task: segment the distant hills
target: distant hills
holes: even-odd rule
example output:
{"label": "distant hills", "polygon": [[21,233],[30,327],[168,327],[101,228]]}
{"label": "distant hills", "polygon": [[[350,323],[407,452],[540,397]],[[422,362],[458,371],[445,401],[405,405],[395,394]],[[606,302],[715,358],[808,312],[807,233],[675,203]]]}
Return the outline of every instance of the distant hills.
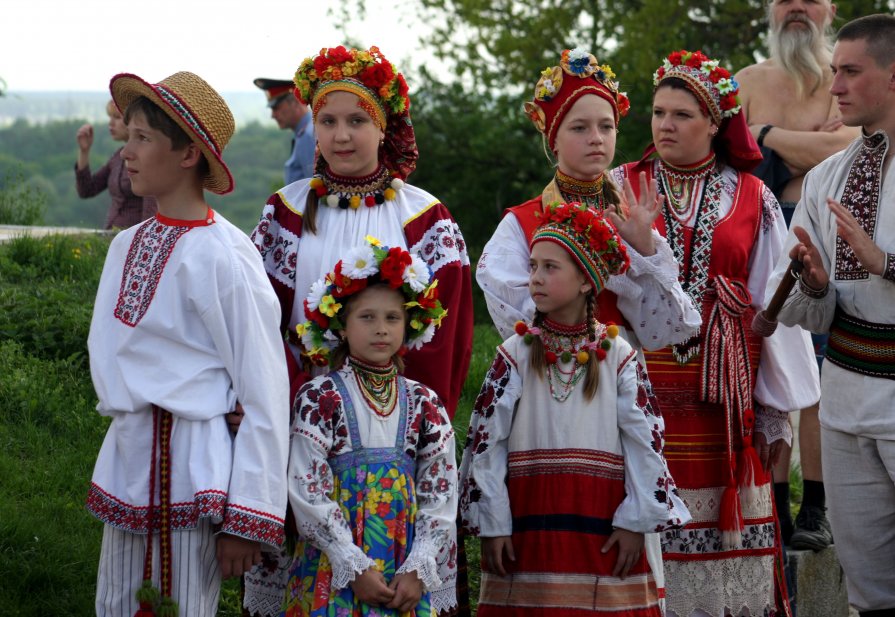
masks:
{"label": "distant hills", "polygon": [[[0,128],[8,127],[21,118],[32,124],[41,124],[58,120],[81,119],[94,123],[106,122],[105,105],[109,97],[108,92],[20,92],[10,91],[0,98]],[[264,93],[259,90],[252,92],[221,92],[230,107],[236,120],[237,130],[253,121],[276,127],[267,108]]]}

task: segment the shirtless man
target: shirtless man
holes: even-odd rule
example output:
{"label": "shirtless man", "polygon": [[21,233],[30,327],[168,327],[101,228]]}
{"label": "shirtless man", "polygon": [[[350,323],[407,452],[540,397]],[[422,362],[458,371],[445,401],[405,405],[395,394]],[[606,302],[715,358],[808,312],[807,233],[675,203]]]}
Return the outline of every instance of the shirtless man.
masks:
{"label": "shirtless man", "polygon": [[[828,0],[771,0],[768,6],[770,59],[740,70],[735,76],[740,85],[740,95],[747,122],[766,159],[754,173],[765,181],[778,198],[788,224],[801,196],[803,177],[813,167],[831,155],[843,149],[859,135],[859,128],[843,126],[835,98],[830,94],[832,49],[829,35],[837,7]],[[794,529],[789,510],[789,448],[785,451],[774,468],[775,494],[784,542],[793,548],[819,550],[831,544],[832,536],[825,512],[825,494],[822,480],[818,405],[801,411],[799,425],[800,460],[804,484],[803,502]],[[814,337],[820,364],[826,337]]]}

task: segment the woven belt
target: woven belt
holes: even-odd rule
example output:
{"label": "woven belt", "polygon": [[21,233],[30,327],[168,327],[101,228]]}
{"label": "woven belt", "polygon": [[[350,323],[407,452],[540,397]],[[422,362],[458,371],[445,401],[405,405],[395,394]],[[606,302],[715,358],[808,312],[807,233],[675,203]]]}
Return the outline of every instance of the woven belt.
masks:
{"label": "woven belt", "polygon": [[849,315],[837,308],[830,330],[830,335],[826,350],[826,359],[842,368],[865,375],[895,380],[895,324],[881,324],[865,321]]}

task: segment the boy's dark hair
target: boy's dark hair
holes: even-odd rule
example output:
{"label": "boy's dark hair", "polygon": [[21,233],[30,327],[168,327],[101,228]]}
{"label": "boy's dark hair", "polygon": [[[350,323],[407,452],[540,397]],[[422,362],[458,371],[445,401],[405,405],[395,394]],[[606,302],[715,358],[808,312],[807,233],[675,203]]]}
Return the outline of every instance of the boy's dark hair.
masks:
{"label": "boy's dark hair", "polygon": [[[147,97],[141,96],[128,105],[124,112],[123,119],[127,126],[135,113],[139,112],[143,113],[150,127],[159,131],[171,140],[173,150],[181,150],[194,142],[187,133],[168,115]],[[206,158],[203,153],[198,168],[200,177],[204,178],[211,172]]]}
{"label": "boy's dark hair", "polygon": [[866,41],[866,51],[874,60],[879,67],[886,68],[895,61],[895,16],[884,14],[875,14],[858,18],[844,25],[836,35],[836,41],[849,41],[862,40]]}

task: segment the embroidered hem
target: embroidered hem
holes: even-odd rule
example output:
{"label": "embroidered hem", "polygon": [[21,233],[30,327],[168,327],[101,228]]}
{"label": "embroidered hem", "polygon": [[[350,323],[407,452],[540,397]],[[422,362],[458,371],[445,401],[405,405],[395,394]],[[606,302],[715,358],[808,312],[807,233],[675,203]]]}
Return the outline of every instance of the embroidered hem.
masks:
{"label": "embroidered hem", "polygon": [[[228,495],[221,491],[196,492],[193,502],[172,503],[170,507],[170,527],[173,531],[197,528],[200,518],[209,518],[214,523],[223,523],[220,531],[273,546],[281,546],[284,539],[284,522],[273,515],[228,503]],[[91,484],[86,503],[87,510],[101,521],[112,526],[133,533],[146,534],[150,525],[147,506],[138,506],[121,501],[95,484]],[[157,512],[151,523],[154,531],[160,527]]]}

